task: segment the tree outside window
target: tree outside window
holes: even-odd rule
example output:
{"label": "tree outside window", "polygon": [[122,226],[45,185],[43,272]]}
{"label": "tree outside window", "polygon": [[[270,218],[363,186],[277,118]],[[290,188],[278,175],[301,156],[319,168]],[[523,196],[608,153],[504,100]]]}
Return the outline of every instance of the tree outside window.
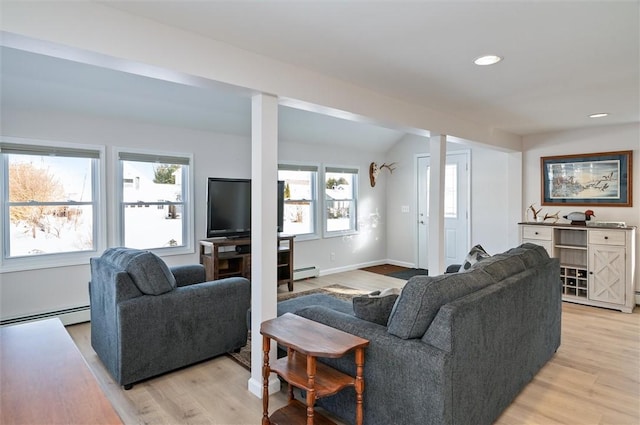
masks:
{"label": "tree outside window", "polygon": [[96,168],[100,152],[8,143],[0,143],[7,179],[2,188],[6,205],[5,228],[9,230],[3,258],[9,258],[88,251],[94,250],[95,211],[97,207],[93,192],[97,173]]}
{"label": "tree outside window", "polygon": [[302,235],[312,235],[316,233],[316,190],[317,166],[286,165],[280,164],[278,174],[278,180],[285,181],[284,198],[284,208],[283,233],[287,234]]}
{"label": "tree outside window", "polygon": [[188,174],[190,158],[174,156],[161,156],[150,154],[119,152],[120,170],[121,223],[120,228],[121,239],[124,246],[141,249],[151,249],[185,247],[190,239],[188,227],[189,219],[185,215],[188,207],[186,203],[188,198]]}
{"label": "tree outside window", "polygon": [[331,233],[342,234],[345,232],[352,232],[357,230],[357,184],[358,170],[346,168],[325,167],[325,233],[331,236]]}

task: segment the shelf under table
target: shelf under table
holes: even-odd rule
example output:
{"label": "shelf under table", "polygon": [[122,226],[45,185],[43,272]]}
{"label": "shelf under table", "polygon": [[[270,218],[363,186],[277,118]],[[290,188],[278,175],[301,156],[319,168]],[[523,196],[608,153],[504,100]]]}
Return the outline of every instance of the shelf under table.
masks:
{"label": "shelf under table", "polygon": [[[316,373],[314,381],[314,388],[316,392],[316,398],[320,398],[332,395],[346,387],[355,385],[355,377],[350,376],[341,372],[322,363],[316,361]],[[307,363],[307,356],[293,351],[291,359],[287,356],[274,361],[270,366],[271,371],[277,373],[293,386],[308,391],[312,389],[308,386],[306,371]]]}
{"label": "shelf under table", "polygon": [[[297,400],[291,400],[287,406],[281,408],[272,414],[269,419],[271,425],[295,425],[306,424],[307,420],[307,406]],[[335,422],[327,418],[316,410],[314,413],[314,425],[337,425]]]}

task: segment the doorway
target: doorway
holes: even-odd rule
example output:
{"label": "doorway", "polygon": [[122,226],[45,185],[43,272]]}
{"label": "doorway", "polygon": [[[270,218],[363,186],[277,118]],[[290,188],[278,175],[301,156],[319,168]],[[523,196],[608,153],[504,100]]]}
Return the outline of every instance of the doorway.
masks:
{"label": "doorway", "polygon": [[[454,152],[446,154],[444,206],[444,256],[445,265],[462,263],[469,249],[469,218],[470,214],[469,207],[469,152]],[[418,267],[428,269],[429,212],[430,162],[430,155],[417,156],[417,174],[418,204],[417,208],[418,234]]]}

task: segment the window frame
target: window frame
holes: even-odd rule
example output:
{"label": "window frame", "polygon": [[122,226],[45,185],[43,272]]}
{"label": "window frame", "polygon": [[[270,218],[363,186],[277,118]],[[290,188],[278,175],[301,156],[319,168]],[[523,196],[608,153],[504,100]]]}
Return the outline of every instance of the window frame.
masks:
{"label": "window frame", "polygon": [[[358,218],[360,173],[360,167],[356,166],[326,165],[323,166],[322,179],[322,192],[323,196],[322,203],[323,231],[323,237],[326,238],[338,237],[358,234],[359,232]],[[354,203],[353,210],[353,215],[350,219],[350,228],[346,230],[328,231],[328,216],[327,212],[328,204],[326,182],[328,173],[349,173],[354,175],[353,198],[349,199]]]}
{"label": "window frame", "polygon": [[[295,234],[296,238],[296,241],[315,240],[320,238],[319,223],[319,212],[320,204],[318,197],[318,187],[320,179],[320,164],[316,163],[307,163],[286,161],[278,164],[278,173],[281,171],[306,171],[314,173],[312,177],[311,188],[312,199],[310,200],[303,199],[291,200],[289,201],[308,201],[313,215],[312,225],[313,227],[313,231],[309,233],[303,233]],[[279,175],[278,176],[278,180],[282,180]],[[284,203],[287,204],[287,200],[285,199]]]}
{"label": "window frame", "polygon": [[0,143],[4,145],[4,152],[12,153],[14,149],[20,150],[19,146],[29,147],[63,157],[70,157],[74,156],[89,158],[89,155],[83,156],[80,152],[85,151],[97,154],[97,158],[92,158],[91,170],[93,199],[90,203],[82,204],[72,202],[68,205],[92,205],[92,212],[93,248],[88,250],[27,256],[7,257],[10,250],[10,233],[8,161],[8,156],[2,155],[3,147],[0,147],[0,174],[3,178],[3,182],[0,188],[0,198],[2,198],[2,213],[3,217],[0,229],[1,252],[0,257],[0,273],[88,264],[91,257],[95,256],[106,248],[106,208],[105,147],[101,145],[95,145],[71,143],[57,141],[7,137],[2,137]]}
{"label": "window frame", "polygon": [[[135,149],[123,147],[114,147],[114,165],[115,171],[113,175],[116,202],[113,203],[112,214],[115,218],[113,240],[120,246],[125,246],[125,240],[124,193],[123,188],[124,180],[122,155],[126,161],[134,161],[154,163],[170,163],[174,160],[186,161],[186,171],[183,167],[182,184],[183,207],[182,228],[182,245],[165,247],[141,248],[152,252],[160,256],[190,254],[195,252],[194,231],[194,176],[193,153],[171,152],[143,149]],[[140,204],[152,207],[175,204],[169,200],[164,202],[143,202]]]}

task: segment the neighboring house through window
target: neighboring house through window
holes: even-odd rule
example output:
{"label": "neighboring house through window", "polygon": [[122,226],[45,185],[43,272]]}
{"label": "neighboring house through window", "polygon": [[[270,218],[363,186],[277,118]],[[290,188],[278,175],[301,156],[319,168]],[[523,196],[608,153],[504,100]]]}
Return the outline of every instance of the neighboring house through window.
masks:
{"label": "neighboring house through window", "polygon": [[2,222],[2,270],[13,270],[84,263],[105,246],[102,228],[101,173],[104,149],[99,147],[31,141],[17,141],[5,139],[0,143],[0,151],[2,158],[2,197],[3,201]]}
{"label": "neighboring house through window", "polygon": [[317,237],[317,183],[318,165],[305,165],[279,164],[278,179],[285,182],[284,195],[284,210],[283,233],[288,234],[297,235],[299,240],[303,240],[307,238]]}
{"label": "neighboring house through window", "polygon": [[342,235],[346,233],[352,233],[357,231],[358,168],[334,167],[326,166],[324,172],[324,178],[325,210],[324,214],[325,228],[325,236]]}
{"label": "neighboring house through window", "polygon": [[116,153],[118,158],[119,236],[119,244],[130,248],[147,249],[159,249],[192,250],[193,232],[192,228],[191,173],[190,167],[192,160],[190,155],[167,155],[120,150]]}

